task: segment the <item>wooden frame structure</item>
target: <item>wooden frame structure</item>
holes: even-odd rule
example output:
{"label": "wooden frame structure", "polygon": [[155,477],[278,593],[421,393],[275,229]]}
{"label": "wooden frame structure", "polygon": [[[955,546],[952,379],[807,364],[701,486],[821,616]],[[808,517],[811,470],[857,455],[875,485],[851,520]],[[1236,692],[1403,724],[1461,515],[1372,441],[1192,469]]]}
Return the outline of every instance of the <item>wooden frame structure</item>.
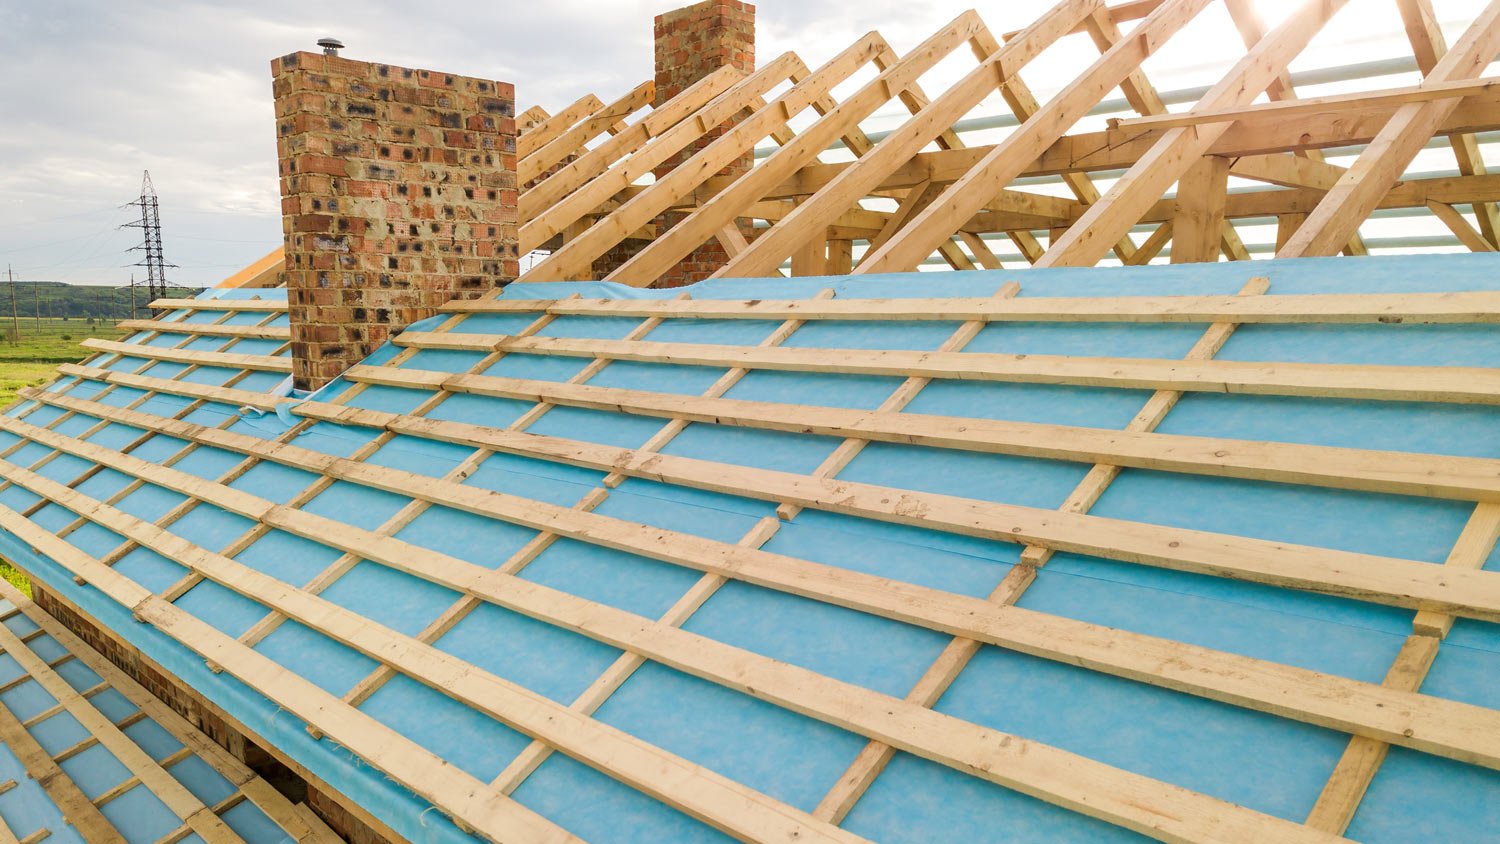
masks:
{"label": "wooden frame structure", "polygon": [[[717,278],[907,271],[935,262],[957,269],[998,268],[993,239],[1003,237],[1032,266],[1090,266],[1110,255],[1127,264],[1147,263],[1169,250],[1173,263],[1250,258],[1232,221],[1273,217],[1279,224],[1276,255],[1285,257],[1367,253],[1357,227],[1379,208],[1431,212],[1471,251],[1493,251],[1500,186],[1486,173],[1475,134],[1500,128],[1495,81],[1481,75],[1500,48],[1500,12],[1492,4],[1449,49],[1428,0],[1394,0],[1424,78],[1420,86],[1298,100],[1286,67],[1345,3],[1299,3],[1274,29],[1267,29],[1247,0],[1222,2],[1246,41],[1247,55],[1186,112],[1170,114],[1140,64],[1212,4],[1195,0],[1149,0],[1110,7],[1096,0],[1057,3],[1027,29],[995,37],[976,14],[967,12],[901,57],[874,32],[811,73],[791,53],[746,76],[728,67],[638,120],[613,125],[618,134],[593,148],[580,144],[561,168],[557,151],[527,164],[526,121],[522,121],[522,182],[537,178],[521,196],[521,252],[540,251],[522,281],[601,279],[648,287],[699,245],[716,239],[731,256]],[[1029,61],[1064,38],[1091,38],[1101,57],[1047,102],[1039,102],[1023,81]],[[544,123],[545,138],[597,136],[606,123],[639,102],[639,89],[611,105],[587,96]],[[1017,126],[998,144],[965,146],[961,120],[983,99],[998,92],[1012,108]],[[1460,168],[1457,176],[1402,178],[1417,152],[1436,138],[1451,142]],[[978,66],[947,90],[927,95],[916,79],[963,46],[974,53]],[[1116,88],[1141,117],[1113,120],[1103,132],[1070,130]],[[646,173],[730,117],[735,126],[661,179],[642,181]],[[877,109],[900,102],[913,116],[872,143],[860,127]],[[743,176],[711,175],[765,141],[776,145]],[[1016,181],[1038,176],[1060,177],[1074,196],[1070,200],[1018,187]],[[866,65],[876,75],[839,103],[828,92]],[[1349,168],[1326,162],[1321,149],[1363,147]],[[839,142],[855,160],[828,164],[819,156]],[[1267,190],[1227,191],[1228,176],[1259,182]],[[1124,172],[1101,194],[1090,174]],[[595,266],[622,246],[630,246],[628,259]],[[795,83],[769,102],[762,97],[776,83]],[[811,122],[794,133],[790,122],[811,108]],[[1130,233],[1143,225],[1155,228],[1142,243]]]}
{"label": "wooden frame structure", "polygon": [[[965,296],[860,299],[862,283],[762,281],[742,298],[493,297],[449,303],[437,318],[310,397],[284,395],[290,340],[277,291],[233,290],[194,300],[163,300],[127,341],[87,340],[92,356],[0,417],[0,543],[45,569],[49,588],[91,600],[105,627],[139,625],[204,678],[258,695],[353,770],[442,813],[411,828],[496,841],[577,841],[573,826],[532,803],[528,790],[563,760],[695,823],[746,841],[863,841],[851,824],[901,759],[1161,841],[1334,841],[1350,829],[1393,748],[1492,777],[1500,770],[1500,707],[1422,688],[1452,633],[1500,625],[1500,572],[1486,568],[1500,538],[1500,459],[1449,444],[1186,433],[1170,426],[1201,398],[1305,402],[1325,422],[1352,406],[1373,417],[1392,407],[1466,411],[1500,406],[1500,376],[1469,327],[1500,324],[1500,296],[1491,282],[1415,283],[1386,292],[1279,292],[1280,278],[1226,265],[1194,270],[1216,293],[1051,294],[1055,274],[968,277]],[[1495,199],[1473,133],[1500,126],[1485,66],[1500,48],[1499,0],[1448,50],[1424,0],[1397,0],[1426,80],[1422,86],[1298,101],[1285,68],[1345,1],[1308,0],[1268,30],[1242,0],[1225,0],[1249,52],[1190,112],[1170,115],[1140,65],[1211,0],[1062,0],[1024,31],[995,36],[974,13],[963,14],[903,56],[873,32],[814,69],[789,53],[748,74],[725,67],[653,110],[650,83],[609,102],[590,94],[551,115],[537,106],[518,117],[523,250],[551,249],[522,280],[591,278],[606,253],[631,252],[606,278],[646,287],[705,241],[730,254],[718,276],[853,275],[915,269],[933,256],[956,270],[1001,267],[985,236],[1002,233],[1038,268],[1150,262],[1170,243],[1178,263],[1249,257],[1231,220],[1270,214],[1281,220],[1280,255],[1362,254],[1358,224],[1378,207],[1426,208],[1479,252],[1496,245]],[[993,653],[1319,735],[1337,742],[1301,812],[1266,809],[940,706]],[[1186,579],[1264,610],[1335,625],[1353,607],[1397,614],[1378,676],[1322,669],[1252,643],[1136,629],[1027,603],[1081,560],[1165,579],[1150,588],[1186,604]],[[809,800],[697,760],[694,749],[616,722],[612,710],[653,671],[672,671],[718,693],[852,737],[855,744]],[[1436,556],[1286,538],[1272,524],[1228,529],[1110,512],[1110,498],[1144,473],[1176,483],[1243,483],[1260,495],[1363,496],[1460,513]],[[937,639],[899,689],[698,625],[724,599],[750,591],[872,625],[846,637],[899,628]],[[506,613],[611,653],[579,688],[553,695],[450,645],[449,635],[489,613]],[[838,541],[900,542],[903,529],[938,537],[920,548],[983,547],[984,589],[795,549],[818,518],[856,523]],[[897,452],[940,455],[981,474],[1008,460],[1075,471],[1052,507],[903,474],[855,474]],[[591,560],[626,558],[688,576],[650,611],[538,574],[571,548]],[[985,416],[976,395],[989,388],[1044,395],[1054,409],[1087,396],[1127,408],[1115,423]],[[1027,64],[1060,39],[1090,36],[1100,58],[1045,103],[1021,81]],[[505,729],[521,741],[493,770],[472,766],[414,722],[430,711],[487,725],[455,736],[460,745]],[[1380,333],[1380,350],[1244,358],[1224,351],[1258,331],[1305,338]],[[401,616],[363,610],[341,589],[372,567],[442,599]],[[463,553],[416,528],[436,515],[524,535],[511,549]],[[1016,129],[995,145],[969,146],[955,126],[997,89],[1016,112]],[[776,466],[728,449],[692,451],[703,432],[761,443],[816,442],[815,461]],[[341,687],[275,647],[291,630],[361,669]],[[1460,177],[1401,180],[1417,149],[1440,135],[1455,149]],[[1167,353],[1076,351],[1089,332],[1181,340]],[[1087,134],[1070,129],[1116,86],[1142,115]],[[916,81],[941,60],[968,49],[978,66],[950,89],[930,95]],[[700,520],[731,512],[736,532],[714,533],[655,514],[681,504]],[[291,573],[254,551],[293,539],[313,569]],[[1414,330],[1450,338],[1445,358],[1408,360]],[[880,137],[859,124],[893,101],[913,117]],[[255,614],[239,629],[219,625],[205,592]],[[770,137],[777,148],[741,176],[713,176]],[[1041,332],[1055,348],[985,346],[1004,332]],[[1059,175],[1073,199],[1029,191],[1017,179]],[[174,791],[204,840],[234,840]],[[659,179],[644,178],[727,122],[734,124]],[[1348,169],[1327,163],[1320,149],[1365,145]],[[957,411],[931,411],[933,394],[966,389]],[[1228,193],[1231,175],[1277,185],[1270,191]],[[489,464],[512,458],[502,483],[476,483]],[[401,713],[377,706],[393,694],[425,695]],[[749,387],[811,378],[801,394]],[[838,102],[831,92],[863,71],[868,80]],[[854,160],[827,164],[819,155],[838,142]],[[859,383],[860,399],[831,395],[843,381]],[[1158,225],[1143,243],[1131,236],[1142,221]],[[1124,170],[1106,190],[1091,178]]]}
{"label": "wooden frame structure", "polygon": [[[1389,745],[1500,770],[1500,712],[1416,691],[1456,618],[1500,622],[1500,580],[1480,567],[1500,534],[1500,485],[1493,459],[1162,434],[1154,431],[1183,394],[1201,391],[1397,403],[1500,404],[1494,369],[1309,363],[1243,364],[1214,358],[1237,327],[1453,326],[1500,323],[1500,293],[1270,295],[1266,278],[1250,278],[1236,296],[1022,297],[1013,281],[988,298],[910,299],[499,299],[451,302],[436,329],[399,334],[395,358],[349,370],[350,389],[329,400],[295,400],[236,385],[278,374],[286,349],[259,356],[232,351],[239,342],[280,343],[274,299],[161,300],[171,315],[149,323],[149,337],[182,342],[96,344],[97,360],[63,367],[65,377],[93,388],[27,390],[25,413],[0,418],[0,432],[18,441],[0,454],[4,483],[38,498],[33,511],[0,510],[3,528],[180,643],[447,812],[461,828],[495,840],[563,837],[564,832],[506,797],[558,751],[742,838],[848,839],[838,826],[898,751],[918,756],[1163,840],[1323,840],[1348,826]],[[1346,754],[1305,824],[1295,824],[932,711],[932,706],[983,646],[995,646],[1353,735]],[[1061,552],[1416,610],[1409,640],[1382,686],[1014,606],[1052,555]],[[1124,468],[1466,502],[1474,511],[1445,565],[1090,516],[1088,511]],[[812,813],[796,809],[607,726],[591,716],[646,661],[657,662],[860,734],[870,743]],[[952,641],[904,701],[683,631],[680,627],[726,583],[747,583],[951,635]],[[763,550],[780,524],[807,509],[1021,545],[1020,563],[985,601]],[[834,478],[872,442],[1070,462],[1093,467],[1058,512]],[[496,605],[626,651],[572,706],[547,700],[433,646],[484,605]],[[471,780],[359,709],[396,677],[414,679],[529,735],[533,744],[487,784]],[[1153,391],[1125,431],[906,413],[906,407],[933,381],[978,381]],[[520,573],[560,540],[620,550],[701,572],[699,583],[654,621],[524,579]],[[1009,356],[963,350],[985,328],[1007,324],[1208,325],[1184,360]],[[736,544],[593,513],[628,477],[766,501],[778,507]],[[416,633],[396,633],[322,596],[366,560],[458,592],[458,600]],[[831,437],[842,443],[811,473],[767,470],[664,453],[677,436],[700,424]],[[899,376],[901,385],[873,412],[725,397],[739,381],[767,371]],[[254,648],[290,620],[376,659],[376,668],[342,696],[333,696],[269,661]],[[493,570],[396,536],[433,507],[536,529],[537,537]],[[571,507],[475,488],[462,480],[497,453],[603,472],[605,482]],[[957,325],[935,352],[805,348],[785,344],[810,326],[853,322]],[[660,420],[661,428],[638,449],[528,432],[551,411],[569,406]],[[282,583],[235,558],[272,531],[330,545],[343,555],[304,585]],[[270,613],[235,640],[208,627],[174,603],[206,580],[263,604]],[[591,384],[617,360],[724,372],[699,397]],[[411,502],[373,530],[314,513],[305,506],[336,483],[406,496]],[[650,330],[681,319],[781,323],[756,346],[649,341]],[[440,478],[369,462],[394,439],[457,445],[469,454]],[[203,506],[248,520],[249,530],[221,549],[196,545],[171,526]],[[531,409],[503,428],[430,415],[456,395],[525,402]],[[281,503],[238,488],[235,480],[263,462],[313,472],[313,484]],[[139,547],[181,564],[185,576],[153,593],[111,567]],[[49,461],[75,459],[130,481],[106,499],[46,476]],[[507,356],[584,361],[572,379],[553,381],[484,374]],[[271,411],[282,405],[301,421],[274,440],[235,431],[226,406]],[[614,318],[636,326],[617,341],[549,336],[548,325],[575,317]],[[328,425],[372,434],[347,457],[299,446],[298,437]],[[121,509],[143,487],[166,489],[183,502],[153,522]],[[94,525],[124,538],[120,547],[94,557],[69,544],[73,532]],[[174,467],[204,449],[240,460],[215,480]],[[365,408],[359,396],[381,388],[424,397],[402,413]],[[506,336],[465,332],[469,318],[519,318],[527,327]],[[421,368],[419,354],[464,354],[474,363],[458,373]],[[32,521],[43,505],[74,513],[70,526],[50,532]],[[145,460],[130,453],[161,437],[181,446],[168,460]],[[93,443],[91,433],[114,427],[140,433],[123,447]],[[27,465],[11,462],[24,446],[49,453]],[[219,385],[184,375],[223,370]]]}
{"label": "wooden frame structure", "polygon": [[[21,763],[29,781],[24,788],[41,792],[22,799],[53,802],[62,819],[88,842],[154,840],[170,844],[194,835],[220,844],[244,844],[241,829],[265,833],[235,808],[247,803],[272,824],[277,838],[312,844],[335,844],[339,839],[302,804],[295,805],[243,763],[8,584],[0,582],[0,651],[8,664],[1,690],[27,702],[30,708],[20,713],[0,702],[0,738]],[[15,830],[0,815],[0,840],[38,844],[58,832],[47,828]],[[76,725],[80,739],[61,747],[52,746],[68,725]],[[15,779],[0,783],[0,796],[20,788]],[[99,784],[113,766],[121,772],[105,789]],[[146,839],[164,824],[154,813],[170,817],[165,834]],[[38,712],[36,698],[55,702]],[[164,748],[155,731],[177,746]],[[110,803],[133,804],[117,813]],[[160,808],[151,812],[150,799],[160,801]],[[76,780],[68,771],[81,772],[87,775]],[[207,805],[199,795],[215,795]],[[140,794],[151,793],[143,808]],[[11,675],[9,665],[19,667],[20,673]]]}
{"label": "wooden frame structure", "polygon": [[[531,256],[521,281],[600,279],[650,287],[702,244],[717,241],[730,257],[714,277],[837,275],[905,271],[933,265],[960,270],[1001,268],[999,243],[1029,266],[1089,266],[1106,259],[1133,264],[1251,259],[1234,221],[1276,221],[1278,258],[1369,254],[1358,227],[1376,212],[1436,218],[1464,248],[1485,253],[1500,248],[1500,181],[1485,169],[1479,137],[1500,130],[1500,81],[1483,75],[1500,46],[1500,11],[1489,5],[1450,49],[1429,0],[1392,0],[1424,80],[1420,85],[1299,99],[1287,67],[1347,2],[1302,2],[1271,31],[1248,0],[1141,0],[1109,6],[1102,0],[1065,0],[1048,9],[1029,28],[996,36],[975,12],[964,13],[903,56],[873,31],[815,70],[789,51],[748,74],[725,66],[657,107],[649,79],[609,103],[590,93],[552,114],[535,105],[517,117],[520,253]],[[1214,5],[1223,7],[1244,39],[1247,55],[1185,112],[1171,112],[1140,66],[1165,43]],[[1061,42],[1088,37],[1100,58],[1044,104],[1023,81],[1027,63]],[[1014,129],[999,143],[970,145],[963,140],[965,116],[997,92],[1012,109]],[[948,89],[929,96],[918,77],[966,47],[977,66]],[[1073,130],[1116,89],[1139,117],[1110,119],[1102,131]],[[1453,147],[1457,174],[1406,172],[1418,152],[1439,142]],[[871,140],[861,124],[897,103],[911,118]],[[1026,188],[1038,178],[1061,180],[1072,199]],[[739,176],[714,175],[754,150],[756,166]],[[840,103],[830,91],[863,72],[868,80]],[[1322,151],[1361,152],[1348,168],[1327,162]],[[651,174],[689,149],[699,150],[665,175]],[[247,282],[236,275],[233,286],[269,286],[270,275]],[[825,161],[835,148],[854,155],[853,161]],[[1229,189],[1229,177],[1254,183],[1254,189]],[[1093,179],[1111,180],[1102,193]]]}

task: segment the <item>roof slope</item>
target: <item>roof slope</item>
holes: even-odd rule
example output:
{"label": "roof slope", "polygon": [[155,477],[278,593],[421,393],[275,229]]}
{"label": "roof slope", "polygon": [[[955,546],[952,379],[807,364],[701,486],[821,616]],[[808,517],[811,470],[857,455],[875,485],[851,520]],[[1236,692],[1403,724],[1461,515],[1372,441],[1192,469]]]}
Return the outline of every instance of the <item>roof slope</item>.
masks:
{"label": "roof slope", "polygon": [[[306,401],[269,397],[276,357],[224,358],[205,335],[173,352],[163,330],[112,348],[0,417],[0,550],[402,834],[415,839],[756,839],[1091,839],[1324,840],[1332,828],[1364,841],[1477,838],[1500,823],[1500,562],[1500,440],[1497,435],[1500,279],[1493,256],[1333,260],[1165,267],[721,282],[662,292],[599,284],[513,285],[495,300],[453,304]],[[273,305],[186,304],[158,326],[275,320]]]}
{"label": "roof slope", "polygon": [[223,749],[7,584],[0,584],[0,801],[0,840],[11,842],[170,842],[185,841],[266,844],[289,841],[332,842],[338,839],[308,813],[292,804]]}

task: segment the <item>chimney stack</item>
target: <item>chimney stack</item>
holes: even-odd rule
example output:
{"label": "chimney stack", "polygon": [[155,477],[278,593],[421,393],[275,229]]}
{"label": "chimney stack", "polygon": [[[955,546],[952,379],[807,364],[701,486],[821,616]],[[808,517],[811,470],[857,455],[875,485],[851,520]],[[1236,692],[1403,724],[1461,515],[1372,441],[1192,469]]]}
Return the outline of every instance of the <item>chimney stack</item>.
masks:
{"label": "chimney stack", "polygon": [[326,53],[297,52],[272,61],[272,67],[295,386],[300,389],[320,388],[406,325],[432,315],[451,298],[475,298],[514,279],[518,273],[514,87],[507,83],[357,61],[338,56],[335,39],[322,39]]}
{"label": "chimney stack", "polygon": [[[706,0],[655,17],[654,24],[656,107],[660,107],[695,82],[726,65],[735,67],[748,74],[755,70],[755,5],[735,0]],[[728,254],[715,238],[707,242],[685,257],[658,281],[656,287],[678,287],[706,279],[728,261]],[[655,176],[660,177],[701,150],[733,125],[738,119],[727,122],[657,169]],[[753,166],[753,153],[747,153],[717,174],[723,176],[744,174]],[[664,229],[681,222],[682,214],[667,214],[661,222]]]}
{"label": "chimney stack", "polygon": [[[755,5],[735,0],[707,0],[659,15],[654,18],[655,104],[658,108],[700,79],[728,64],[750,74],[755,68]],[[701,281],[728,262],[728,255],[715,239],[696,249],[657,281],[655,287],[675,287]],[[626,241],[594,263],[594,273],[602,278],[629,260],[643,245],[638,241]],[[693,156],[735,123],[736,117],[655,169],[657,179]],[[749,171],[754,157],[749,153],[722,170],[720,175],[735,175]],[[662,230],[682,221],[684,214],[668,213],[657,222]]]}

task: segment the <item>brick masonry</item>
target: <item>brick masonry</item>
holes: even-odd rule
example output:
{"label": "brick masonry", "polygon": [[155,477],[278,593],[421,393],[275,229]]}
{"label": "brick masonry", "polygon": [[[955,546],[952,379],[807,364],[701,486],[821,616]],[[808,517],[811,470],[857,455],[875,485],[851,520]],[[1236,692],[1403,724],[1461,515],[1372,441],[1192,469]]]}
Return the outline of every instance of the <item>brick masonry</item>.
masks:
{"label": "brick masonry", "polygon": [[[734,0],[707,0],[654,17],[655,104],[658,108],[703,77],[728,64],[748,73],[755,69],[755,5]],[[696,249],[654,283],[653,287],[678,287],[705,279],[726,263],[729,257],[717,240],[711,240]],[[647,244],[641,241],[625,241],[595,262],[594,271],[600,279],[622,265]],[[734,122],[729,120],[656,169],[655,174],[658,179],[723,134]],[[720,172],[720,176],[746,173],[753,164],[753,153],[747,153]],[[657,221],[662,231],[678,223],[685,215],[668,213]]]}
{"label": "brick masonry", "polygon": [[[654,106],[659,108],[696,82],[721,67],[729,64],[748,74],[755,69],[755,6],[735,0],[706,0],[656,16],[654,20],[654,46],[656,97]],[[657,169],[658,175],[670,170],[710,143],[733,124],[725,123]],[[725,175],[745,172],[751,165],[753,158],[748,154],[721,172]]]}
{"label": "brick masonry", "polygon": [[506,83],[303,52],[272,60],[272,67],[295,383],[302,390],[321,386],[386,340],[391,332],[435,313],[437,308],[453,298],[475,298],[518,275],[514,87]]}

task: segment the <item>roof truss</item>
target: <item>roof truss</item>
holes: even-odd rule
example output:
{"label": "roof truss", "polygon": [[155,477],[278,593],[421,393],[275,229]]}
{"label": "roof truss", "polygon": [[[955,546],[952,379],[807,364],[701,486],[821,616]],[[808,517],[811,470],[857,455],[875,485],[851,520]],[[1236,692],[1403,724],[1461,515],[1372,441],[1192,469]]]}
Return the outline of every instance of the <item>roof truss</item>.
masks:
{"label": "roof truss", "polygon": [[[1500,129],[1500,87],[1483,73],[1500,48],[1500,7],[1489,5],[1449,50],[1427,0],[1393,0],[1425,78],[1421,85],[1299,100],[1287,67],[1346,3],[1302,2],[1269,30],[1246,0],[1149,0],[1109,7],[1098,0],[1061,0],[1025,29],[996,38],[974,12],[963,13],[902,56],[872,32],[813,72],[788,53],[748,76],[727,67],[670,101],[612,126],[615,136],[589,147],[605,122],[639,100],[643,85],[610,106],[588,96],[522,135],[521,149],[553,151],[522,171],[540,176],[521,197],[521,250],[537,256],[524,281],[591,279],[595,260],[632,241],[627,260],[601,273],[608,280],[648,287],[703,243],[718,241],[730,256],[716,276],[810,275],[904,271],[936,262],[955,269],[1000,268],[999,238],[1036,266],[1091,265],[1108,257],[1133,265],[1170,255],[1173,262],[1250,258],[1233,221],[1276,220],[1278,256],[1367,254],[1359,226],[1375,212],[1435,216],[1464,247],[1493,251],[1500,186],[1484,169],[1476,133]],[[1187,111],[1170,114],[1141,63],[1210,7],[1221,2],[1246,43],[1247,53]],[[1065,39],[1091,38],[1100,58],[1044,103],[1022,81],[1030,60]],[[962,119],[986,97],[999,93],[1018,123],[999,143],[974,146],[962,139]],[[928,93],[916,82],[929,68],[967,46],[976,67],[946,90]],[[1071,131],[1116,88],[1138,115],[1096,131]],[[1435,143],[1453,146],[1457,175],[1406,174],[1416,152]],[[911,119],[870,139],[860,123],[892,104],[907,110]],[[776,145],[742,175],[720,175],[722,168],[768,140]],[[829,92],[867,65],[874,77],[837,103]],[[1059,176],[1072,198],[1038,193],[1021,180]],[[1348,169],[1324,161],[1322,149],[1363,147]],[[698,150],[677,168],[652,180],[646,174],[687,149]],[[1231,190],[1230,177],[1260,182],[1265,190]],[[854,160],[825,161],[827,151],[841,144]],[[737,121],[729,131],[702,145],[728,119]],[[565,159],[571,163],[549,174],[537,169]],[[1102,175],[1114,181],[1102,192],[1091,180]]]}

